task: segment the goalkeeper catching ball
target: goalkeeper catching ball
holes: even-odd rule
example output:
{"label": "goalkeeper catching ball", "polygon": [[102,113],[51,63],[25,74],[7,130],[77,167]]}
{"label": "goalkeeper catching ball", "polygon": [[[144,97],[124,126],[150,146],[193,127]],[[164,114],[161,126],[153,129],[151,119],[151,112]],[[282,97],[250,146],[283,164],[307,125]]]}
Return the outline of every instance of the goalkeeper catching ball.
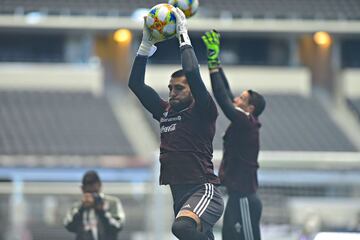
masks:
{"label": "goalkeeper catching ball", "polygon": [[[176,20],[177,37],[179,41],[181,56],[182,69],[176,71],[170,76],[169,89],[169,100],[163,100],[154,89],[144,83],[144,79],[147,60],[156,50],[155,44],[159,41],[151,37],[146,25],[143,30],[143,38],[133,65],[128,85],[146,109],[152,114],[154,119],[159,122],[161,139],[160,148],[160,161],[161,165],[160,176],[160,184],[169,185],[172,193],[175,219],[172,225],[172,232],[179,240],[214,240],[212,229],[223,213],[223,201],[217,186],[220,182],[218,178],[214,173],[212,158],[213,148],[212,143],[215,132],[215,122],[218,115],[215,103],[206,89],[200,75],[198,63],[188,34],[185,15],[180,9],[176,8],[174,12]],[[159,223],[165,219],[158,219]]]}

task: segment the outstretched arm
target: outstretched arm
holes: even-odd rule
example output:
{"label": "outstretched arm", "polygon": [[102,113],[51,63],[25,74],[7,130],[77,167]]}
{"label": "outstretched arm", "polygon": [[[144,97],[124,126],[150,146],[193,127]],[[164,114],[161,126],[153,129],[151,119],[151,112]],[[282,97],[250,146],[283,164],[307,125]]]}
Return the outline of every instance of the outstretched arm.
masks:
{"label": "outstretched arm", "polygon": [[161,106],[162,100],[158,94],[154,89],[149,86],[145,84],[145,71],[147,59],[147,56],[136,55],[130,76],[128,86],[134,93],[138,98],[142,104],[148,111],[152,113],[155,119],[159,119],[162,113],[163,108]]}
{"label": "outstretched arm", "polygon": [[174,12],[176,17],[177,31],[177,36],[179,40],[181,55],[181,59],[182,67],[184,71],[191,90],[191,92],[195,100],[196,104],[199,109],[209,109],[209,106],[211,106],[211,97],[206,88],[203,82],[200,74],[198,61],[194,51],[189,37],[187,32],[186,19],[184,13],[180,9],[176,8]]}
{"label": "outstretched arm", "polygon": [[217,102],[224,113],[228,119],[232,121],[236,119],[237,113],[237,111],[230,98],[228,97],[225,85],[224,84],[220,71],[218,69],[214,70],[215,69],[211,70],[210,76],[213,93]]}
{"label": "outstretched arm", "polygon": [[232,102],[234,98],[234,96],[230,88],[230,86],[223,70],[222,67],[219,67],[219,71],[223,82],[224,82],[224,86],[228,97],[229,97]]}
{"label": "outstretched arm", "polygon": [[225,85],[220,72],[217,68],[217,70],[213,69],[215,70],[211,70],[210,76],[211,80],[211,83],[214,95],[217,102],[227,118],[232,122],[236,122],[241,124],[241,126],[245,127],[249,126],[250,122],[248,117],[246,113],[240,109],[234,106],[232,99],[229,98],[228,95]]}
{"label": "outstretched arm", "polygon": [[128,86],[134,93],[138,98],[143,105],[148,111],[152,113],[154,118],[159,120],[163,109],[161,105],[163,102],[159,95],[156,92],[156,91],[149,86],[145,84],[145,75],[146,65],[148,57],[152,56],[156,49],[155,43],[157,42],[156,39],[152,38],[145,24],[146,19],[144,17],[143,37],[136,56],[134,61],[130,76]]}
{"label": "outstretched arm", "polygon": [[202,109],[207,107],[209,100],[210,96],[203,82],[200,74],[198,62],[193,49],[191,45],[186,45],[181,47],[181,58],[182,66],[189,84],[192,94],[198,107]]}
{"label": "outstretched arm", "polygon": [[211,83],[214,95],[217,102],[228,119],[233,122],[240,122],[242,126],[248,126],[249,122],[247,114],[240,109],[234,106],[233,101],[234,97],[231,91],[227,80],[223,70],[220,65],[219,55],[220,49],[220,34],[214,30],[206,33],[202,37],[202,39],[207,48],[208,61],[208,65],[210,73]]}

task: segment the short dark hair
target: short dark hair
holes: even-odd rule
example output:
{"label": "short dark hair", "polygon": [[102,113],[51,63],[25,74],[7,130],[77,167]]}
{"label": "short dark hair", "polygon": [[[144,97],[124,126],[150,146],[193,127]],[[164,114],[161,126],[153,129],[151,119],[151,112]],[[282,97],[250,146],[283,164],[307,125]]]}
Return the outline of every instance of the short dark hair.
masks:
{"label": "short dark hair", "polygon": [[184,73],[183,69],[180,69],[172,73],[171,78],[175,78],[185,76],[185,71]]}
{"label": "short dark hair", "polygon": [[83,177],[82,182],[83,185],[91,185],[96,183],[100,183],[101,185],[101,181],[99,176],[96,171],[90,170],[91,171],[87,171]]}
{"label": "short dark hair", "polygon": [[264,111],[266,104],[265,98],[260,94],[257,92],[250,89],[248,92],[250,96],[249,100],[249,104],[253,105],[255,108],[253,115],[257,117],[260,116],[263,111]]}

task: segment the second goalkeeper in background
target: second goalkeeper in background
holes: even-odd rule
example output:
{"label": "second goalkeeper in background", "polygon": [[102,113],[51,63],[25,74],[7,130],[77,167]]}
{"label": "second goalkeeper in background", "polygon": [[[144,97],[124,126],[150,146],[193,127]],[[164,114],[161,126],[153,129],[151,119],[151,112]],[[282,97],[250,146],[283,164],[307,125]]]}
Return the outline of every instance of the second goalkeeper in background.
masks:
{"label": "second goalkeeper in background", "polygon": [[225,185],[229,196],[224,215],[222,234],[223,240],[261,240],[260,227],[260,221],[262,210],[262,204],[257,194],[258,182],[257,171],[259,167],[258,160],[258,155],[260,146],[259,141],[260,125],[259,118],[265,107],[265,100],[262,95],[252,90],[246,90],[242,92],[240,96],[234,97],[231,90],[220,63],[219,57],[220,49],[220,34],[213,30],[205,34],[202,38],[207,48],[208,64],[213,92],[217,102],[225,115],[231,122],[227,129],[223,138],[223,156],[219,172],[221,183]]}

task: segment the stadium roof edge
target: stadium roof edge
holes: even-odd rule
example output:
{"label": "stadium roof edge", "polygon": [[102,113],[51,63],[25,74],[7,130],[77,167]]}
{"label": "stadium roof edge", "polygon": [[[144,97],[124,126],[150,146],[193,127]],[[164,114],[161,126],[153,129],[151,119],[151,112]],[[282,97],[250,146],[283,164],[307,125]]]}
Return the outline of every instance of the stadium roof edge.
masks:
{"label": "stadium roof edge", "polygon": [[[320,31],[327,31],[336,34],[360,34],[360,21],[332,20],[312,20],[290,19],[229,19],[225,20],[204,18],[195,18],[189,20],[189,29],[193,31],[204,31],[210,29],[221,29],[221,31],[242,32],[255,32],[302,33]],[[127,17],[106,17],[84,16],[43,16],[35,21],[30,19],[26,16],[6,15],[0,15],[0,29],[25,29],[47,29],[70,30],[86,30],[101,31],[99,30],[111,31],[118,28],[128,28],[132,30],[140,30],[142,27],[142,23]]]}

